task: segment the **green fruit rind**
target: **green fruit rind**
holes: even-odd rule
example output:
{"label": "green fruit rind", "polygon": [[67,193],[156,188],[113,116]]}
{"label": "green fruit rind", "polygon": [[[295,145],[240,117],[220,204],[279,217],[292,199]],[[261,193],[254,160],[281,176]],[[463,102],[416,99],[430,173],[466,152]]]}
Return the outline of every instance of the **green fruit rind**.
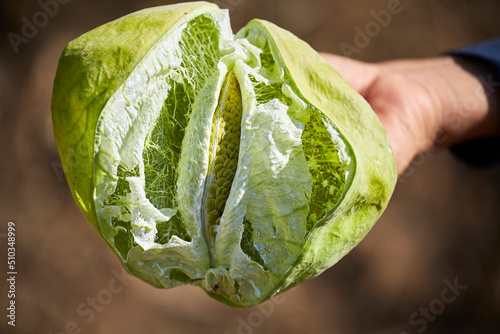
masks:
{"label": "green fruit rind", "polygon": [[174,28],[188,21],[202,13],[217,10],[218,6],[204,2],[193,2],[156,8],[150,8],[125,16],[101,26],[79,37],[68,44],[59,61],[53,88],[52,105],[53,126],[57,146],[66,177],[74,198],[79,207],[93,228],[101,235],[101,229],[98,224],[94,203],[94,153],[95,129],[101,113],[107,102],[151,49]]}
{"label": "green fruit rind", "polygon": [[[384,130],[367,102],[328,64],[307,44],[289,32],[263,20],[253,20],[235,35],[231,31],[227,11],[204,1],[146,9],[123,17],[97,28],[69,43],[61,56],[54,84],[52,107],[54,131],[62,165],[75,200],[91,225],[116,253],[129,272],[156,287],[169,288],[184,284],[198,285],[214,298],[230,305],[240,307],[257,304],[319,274],[334,264],[360,242],[383,212],[395,187],[396,171],[391,149]],[[237,121],[230,112],[222,113],[223,122],[230,122],[227,136],[215,138],[213,129],[219,125],[216,111],[220,96],[225,96],[224,81],[229,74],[237,79],[241,98],[227,110],[240,113]]]}
{"label": "green fruit rind", "polygon": [[306,43],[287,31],[269,22],[262,20],[253,20],[245,27],[268,31],[275,43],[281,63],[287,70],[298,90],[309,103],[326,114],[330,118],[352,147],[356,161],[356,168],[352,183],[342,202],[329,219],[316,226],[309,236],[301,254],[275,293],[279,293],[311,278],[316,276],[336,263],[361,241],[384,211],[392,194],[397,178],[397,172],[391,148],[384,129],[368,103],[315,51]]}

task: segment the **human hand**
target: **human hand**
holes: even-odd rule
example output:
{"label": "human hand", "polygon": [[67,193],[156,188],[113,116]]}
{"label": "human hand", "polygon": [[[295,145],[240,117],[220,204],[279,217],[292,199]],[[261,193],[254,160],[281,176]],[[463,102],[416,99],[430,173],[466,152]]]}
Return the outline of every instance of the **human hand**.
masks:
{"label": "human hand", "polygon": [[416,155],[426,151],[435,145],[445,147],[473,138],[500,132],[498,117],[494,112],[498,107],[498,94],[490,94],[484,80],[489,74],[485,65],[467,62],[449,57],[442,57],[414,60],[400,60],[371,64],[331,54],[323,53],[322,55],[369,103],[379,118],[386,131],[393,150],[399,175],[401,175]]}

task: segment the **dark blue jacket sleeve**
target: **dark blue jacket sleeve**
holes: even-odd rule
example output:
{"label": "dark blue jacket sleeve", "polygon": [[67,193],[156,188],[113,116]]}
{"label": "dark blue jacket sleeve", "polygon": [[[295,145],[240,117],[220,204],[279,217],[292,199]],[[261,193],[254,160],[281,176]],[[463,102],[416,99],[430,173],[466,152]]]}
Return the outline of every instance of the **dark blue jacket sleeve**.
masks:
{"label": "dark blue jacket sleeve", "polygon": [[[489,78],[484,78],[487,83],[487,88],[490,93],[495,94],[499,94],[500,86],[498,85],[500,77],[500,38],[498,38],[448,52],[448,54],[454,57],[458,57],[475,61],[480,61],[489,66],[492,76]],[[484,167],[500,163],[500,134],[496,137],[481,138],[473,140],[453,146],[451,150],[457,157],[472,166],[479,167]]]}

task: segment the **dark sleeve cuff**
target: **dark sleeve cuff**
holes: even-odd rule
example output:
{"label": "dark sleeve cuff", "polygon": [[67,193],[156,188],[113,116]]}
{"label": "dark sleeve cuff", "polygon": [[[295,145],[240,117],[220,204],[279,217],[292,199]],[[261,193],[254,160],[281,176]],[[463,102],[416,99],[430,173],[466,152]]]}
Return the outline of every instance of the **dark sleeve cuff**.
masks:
{"label": "dark sleeve cuff", "polygon": [[[480,138],[456,145],[450,148],[452,153],[461,160],[474,167],[487,167],[500,163],[500,133],[498,137],[486,138]],[[486,88],[497,94],[500,87],[496,87],[498,84],[500,76],[500,38],[469,46],[446,53],[452,56],[475,61],[479,61],[489,66],[493,75],[491,78],[484,78],[491,87]]]}
{"label": "dark sleeve cuff", "polygon": [[497,38],[483,42],[478,44],[471,45],[460,49],[454,50],[447,52],[448,55],[477,60],[485,63],[490,66],[495,77],[498,78],[500,77],[500,38]]}

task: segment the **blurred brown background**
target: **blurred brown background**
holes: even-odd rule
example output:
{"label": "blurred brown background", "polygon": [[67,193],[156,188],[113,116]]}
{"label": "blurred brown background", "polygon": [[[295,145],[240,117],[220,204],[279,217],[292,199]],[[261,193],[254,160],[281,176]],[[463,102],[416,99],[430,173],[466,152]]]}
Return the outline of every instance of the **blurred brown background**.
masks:
{"label": "blurred brown background", "polygon": [[[158,290],[128,276],[120,281],[114,278],[123,271],[116,257],[92,230],[78,210],[62,176],[51,127],[50,102],[52,83],[60,53],[70,40],[101,24],[138,9],[170,3],[166,1],[112,0],[58,0],[58,11],[44,21],[42,1],[2,0],[0,12],[0,270],[0,333],[7,333],[296,333],[499,333],[500,326],[500,167],[474,171],[445,152],[435,152],[415,160],[409,172],[399,183],[387,211],[362,243],[335,266],[319,277],[260,307],[233,309],[210,299],[199,288],[185,287],[168,290]],[[401,10],[352,57],[367,61],[380,61],[394,58],[435,56],[446,50],[500,35],[500,3],[496,0],[400,0]],[[230,9],[233,27],[236,31],[254,17],[267,19],[293,32],[319,50],[340,54],[342,42],[354,45],[356,31],[375,21],[372,11],[379,12],[397,0],[336,0],[219,0],[218,5]],[[10,219],[17,224],[17,320],[15,328],[6,325],[6,226]],[[15,49],[7,37],[9,32],[21,35],[26,20],[32,22],[35,16],[41,27]],[[460,285],[455,292],[447,286]]]}

